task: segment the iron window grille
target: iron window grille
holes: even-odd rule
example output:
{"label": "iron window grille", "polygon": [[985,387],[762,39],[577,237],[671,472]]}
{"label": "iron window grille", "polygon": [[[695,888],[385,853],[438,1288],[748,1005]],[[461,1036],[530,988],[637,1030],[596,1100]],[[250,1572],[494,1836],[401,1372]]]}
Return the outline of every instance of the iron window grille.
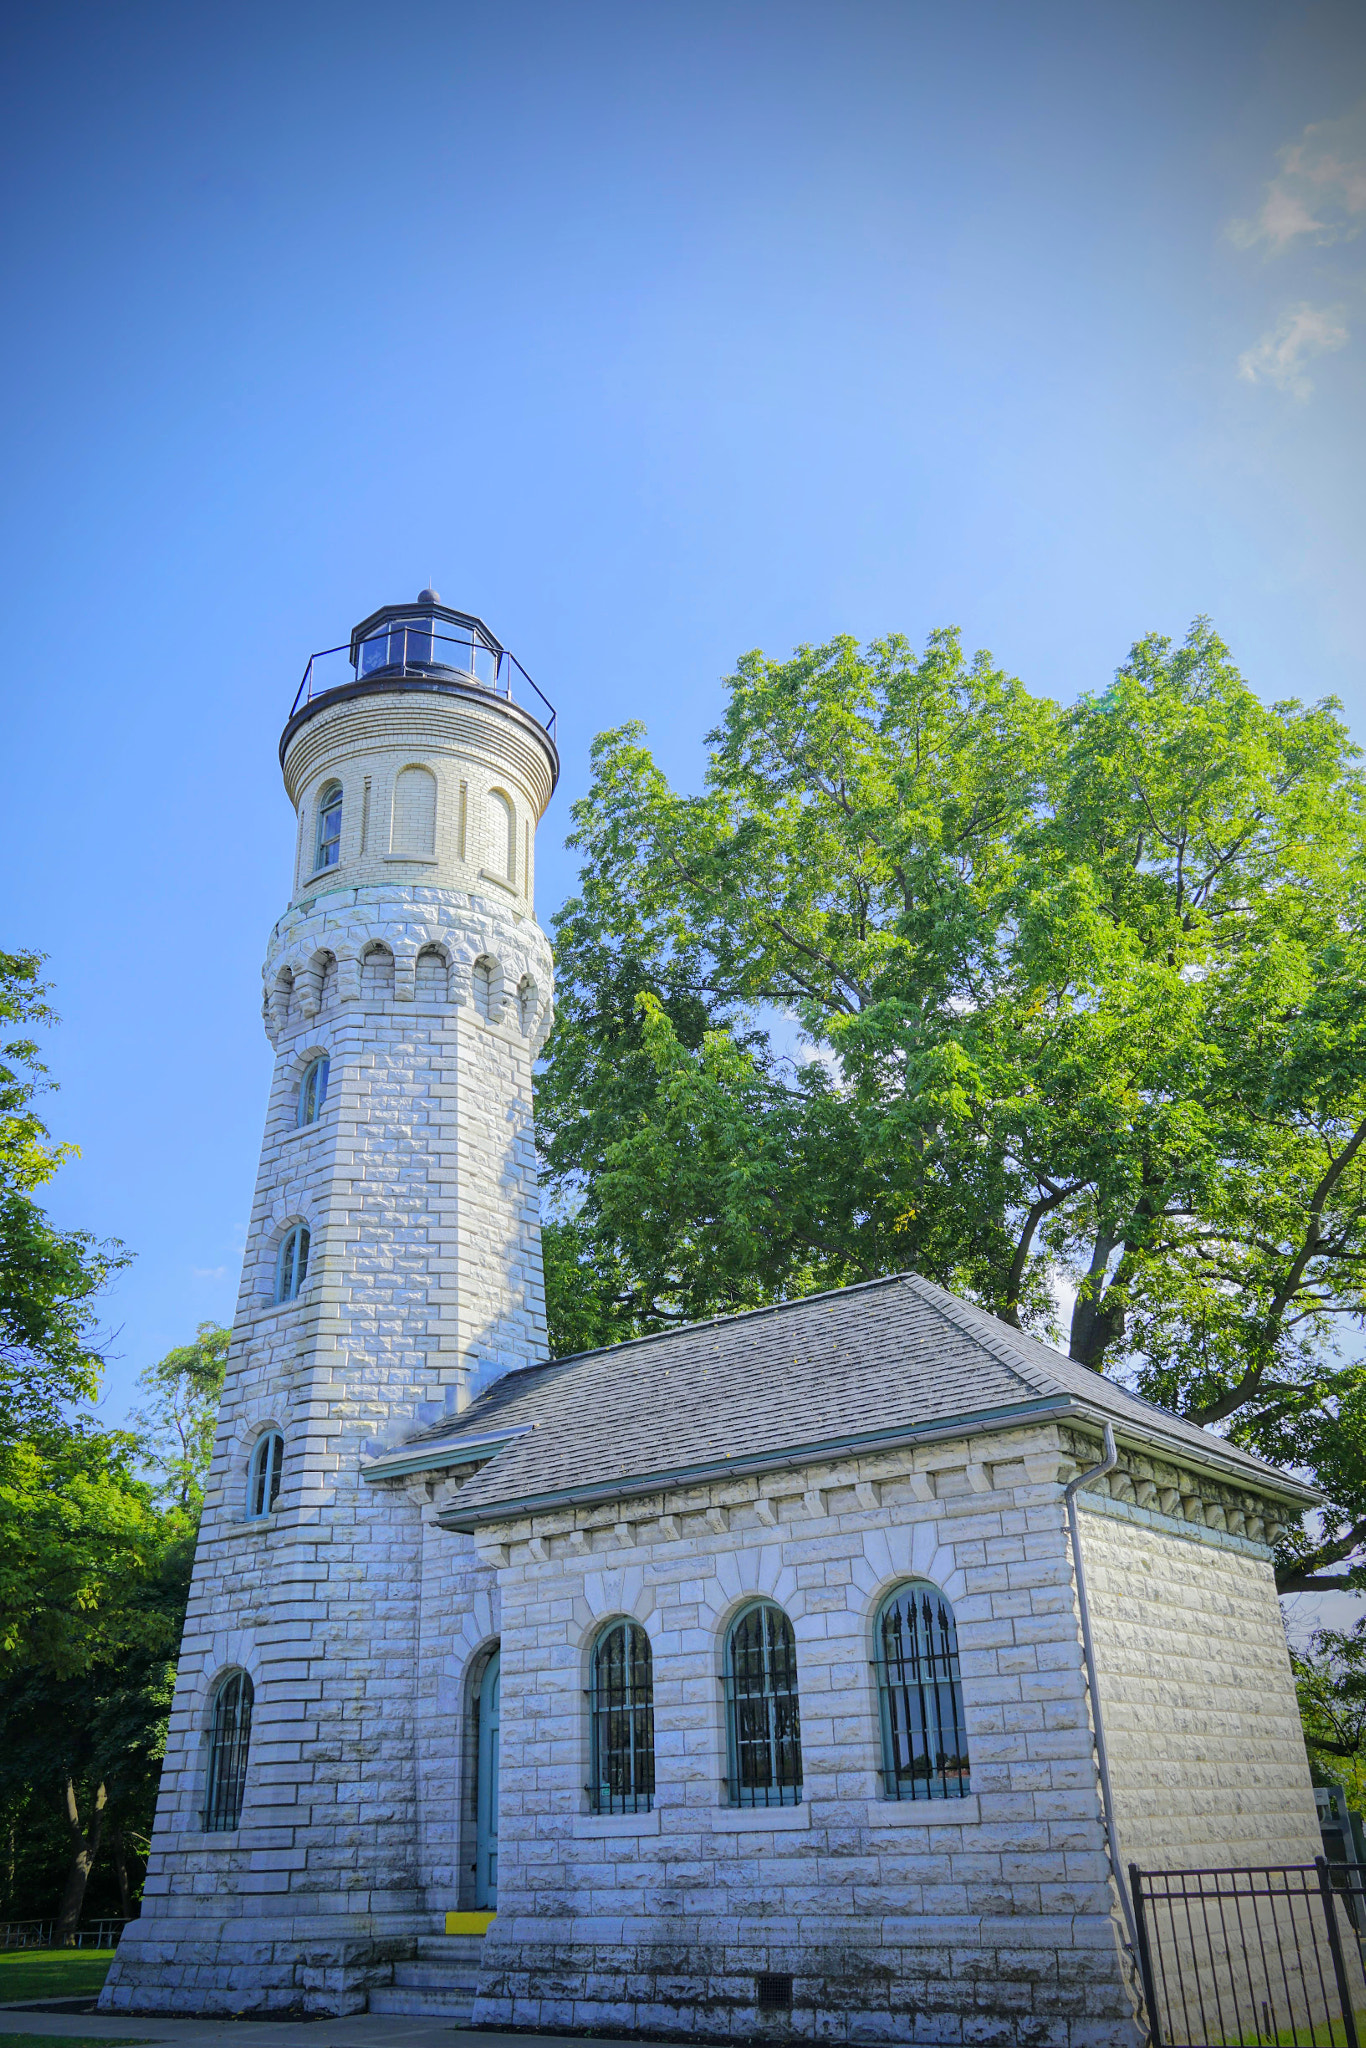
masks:
{"label": "iron window grille", "polygon": [[333,784],[323,792],[319,807],[315,864],[315,871],[339,864],[343,796],[341,785]]}
{"label": "iron window grille", "polygon": [[245,1672],[235,1672],[223,1683],[215,1697],[206,1782],[203,1822],[205,1832],[233,1831],[239,1826],[243,1802],[250,1738],[254,1693],[251,1680]]}
{"label": "iron window grille", "polygon": [[793,1979],[790,1973],[761,1973],[755,1978],[756,1992],[756,2008],[759,2013],[772,2012],[790,2012],[793,2004]]}
{"label": "iron window grille", "polygon": [[305,1071],[300,1089],[297,1118],[297,1122],[300,1127],[317,1120],[324,1105],[330,1069],[330,1061],[327,1055],[321,1055],[313,1060]]}
{"label": "iron window grille", "polygon": [[639,1624],[625,1619],[611,1623],[599,1637],[593,1653],[590,1694],[591,1758],[592,1781],[588,1787],[591,1809],[599,1813],[647,1812],[652,1808],[655,1783],[652,1656],[648,1635]]}
{"label": "iron window grille", "polygon": [[310,1233],[306,1225],[297,1225],[287,1235],[281,1247],[276,1274],[276,1303],[283,1303],[294,1299],[304,1284],[307,1275],[310,1245]]}
{"label": "iron window grille", "polygon": [[752,1604],[739,1615],[727,1634],[722,1681],[726,1709],[729,1802],[741,1807],[793,1806],[800,1803],[803,1779],[795,1641],[790,1620],[780,1608],[768,1602]]}
{"label": "iron window grille", "polygon": [[264,1518],[273,1508],[280,1490],[284,1444],[281,1433],[273,1431],[263,1436],[252,1455],[248,1493],[248,1514],[251,1519]]}
{"label": "iron window grille", "polygon": [[897,1588],[884,1604],[878,1618],[874,1667],[877,1675],[882,1736],[884,1790],[895,1799],[936,1799],[969,1795],[971,1785],[956,1628],[951,1604],[937,1588],[922,1580]]}

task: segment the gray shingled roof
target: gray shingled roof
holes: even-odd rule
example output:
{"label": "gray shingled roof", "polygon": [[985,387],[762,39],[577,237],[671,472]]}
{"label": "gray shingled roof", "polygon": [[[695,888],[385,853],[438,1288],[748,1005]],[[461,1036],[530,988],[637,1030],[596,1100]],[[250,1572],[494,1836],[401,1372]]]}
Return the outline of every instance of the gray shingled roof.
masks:
{"label": "gray shingled roof", "polygon": [[802,1453],[938,1434],[1039,1413],[1108,1416],[1123,1437],[1222,1468],[1229,1479],[1305,1501],[1317,1496],[1269,1464],[1143,1400],[915,1274],[903,1274],[518,1370],[499,1380],[459,1416],[419,1432],[389,1457],[448,1449],[455,1464],[463,1441],[519,1430],[501,1449],[469,1448],[484,1461],[443,1519],[469,1524],[556,1499],[602,1498],[725,1471],[771,1469]]}

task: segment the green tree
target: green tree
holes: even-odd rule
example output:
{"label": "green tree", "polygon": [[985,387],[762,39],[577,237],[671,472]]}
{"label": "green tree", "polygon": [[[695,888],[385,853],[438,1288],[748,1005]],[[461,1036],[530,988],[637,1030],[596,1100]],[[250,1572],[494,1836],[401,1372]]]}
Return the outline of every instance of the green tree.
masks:
{"label": "green tree", "polygon": [[1366,1621],[1362,1619],[1348,1632],[1323,1628],[1314,1633],[1305,1652],[1291,1654],[1306,1743],[1316,1777],[1344,1782],[1354,1807],[1366,1807]]}
{"label": "green tree", "polygon": [[132,1907],[126,1847],[150,1834],[193,1558],[193,1526],[182,1516],[170,1515],[158,1518],[158,1541],[126,1569],[116,1595],[108,1585],[101,1589],[107,1631],[101,1654],[62,1674],[48,1664],[28,1664],[0,1682],[0,1802],[44,1806],[57,1823],[64,1854],[55,1933],[58,1944],[72,1938],[79,1922],[90,1877],[102,1848],[112,1848],[123,1913]]}
{"label": "green tree", "polygon": [[[1261,704],[1206,623],[1177,647],[1155,635],[1137,644],[1109,687],[1063,712],[941,632],[918,657],[902,639],[802,649],[787,663],[752,654],[738,663],[700,797],[672,793],[633,727],[598,740],[592,789],[573,814],[583,887],[557,920],[559,1015],[537,1101],[553,1228],[549,1286],[556,1342],[573,1341],[585,1319],[601,1339],[910,1265],[972,1295],[1007,1319],[1063,1340],[1083,1364],[1129,1375],[1153,1398],[1317,1476],[1329,1505],[1314,1533],[1288,1539],[1278,1563],[1286,1587],[1345,1582],[1366,1537],[1366,1372],[1338,1348],[1366,1308],[1366,1114],[1363,776],[1335,705]],[[1058,1280],[1076,1290],[1069,1329],[1056,1328]]]}
{"label": "green tree", "polygon": [[199,1324],[193,1342],[175,1348],[141,1374],[137,1383],[151,1395],[150,1406],[133,1411],[130,1420],[140,1436],[146,1458],[159,1476],[159,1496],[197,1517],[202,1510],[204,1485],[209,1469],[231,1331],[211,1320]]}
{"label": "green tree", "polygon": [[115,1242],[101,1243],[85,1232],[55,1230],[32,1196],[78,1148],[55,1143],[33,1104],[49,1082],[29,1030],[56,1021],[40,978],[41,955],[0,951],[0,1030],[20,1032],[0,1045],[0,1440],[58,1422],[67,1403],[94,1399],[102,1360],[94,1343],[95,1299],[113,1271],[128,1262],[125,1248]]}

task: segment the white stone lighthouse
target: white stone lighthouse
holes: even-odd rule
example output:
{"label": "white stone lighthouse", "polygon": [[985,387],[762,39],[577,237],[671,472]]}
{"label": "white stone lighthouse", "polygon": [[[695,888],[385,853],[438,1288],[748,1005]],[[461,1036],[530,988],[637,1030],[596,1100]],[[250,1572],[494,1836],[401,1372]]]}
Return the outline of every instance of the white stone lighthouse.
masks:
{"label": "white stone lighthouse", "polygon": [[357,626],[348,645],[313,658],[279,745],[284,782],[298,819],[292,899],[271,933],[264,968],[264,1018],[276,1058],[221,1416],[198,1550],[142,1916],[125,1934],[105,2002],[203,2011],[298,2004],[353,2010],[431,1919],[425,1897],[474,1901],[451,1746],[423,1729],[443,1712],[443,1656],[423,1653],[424,1604],[438,1543],[443,1642],[465,1658],[490,1631],[490,1570],[475,1563],[472,1544],[424,1527],[427,1489],[365,1486],[361,1465],[423,1425],[457,1413],[494,1377],[545,1356],[545,1327],[530,1072],[551,1020],[552,956],[534,915],[535,831],[559,772],[551,710],[486,625],[424,589],[415,605],[384,607]]}

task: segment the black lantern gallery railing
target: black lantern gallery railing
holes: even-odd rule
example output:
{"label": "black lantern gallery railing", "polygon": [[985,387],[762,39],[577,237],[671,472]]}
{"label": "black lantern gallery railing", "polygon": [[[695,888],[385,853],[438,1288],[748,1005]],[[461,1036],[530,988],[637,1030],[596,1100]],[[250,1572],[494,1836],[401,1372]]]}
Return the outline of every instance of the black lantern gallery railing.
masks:
{"label": "black lantern gallery railing", "polygon": [[316,699],[355,682],[404,678],[438,685],[442,682],[471,683],[522,707],[553,737],[557,718],[553,706],[511,653],[486,642],[475,625],[457,625],[431,616],[388,621],[363,638],[311,655],[291,709],[291,717]]}

